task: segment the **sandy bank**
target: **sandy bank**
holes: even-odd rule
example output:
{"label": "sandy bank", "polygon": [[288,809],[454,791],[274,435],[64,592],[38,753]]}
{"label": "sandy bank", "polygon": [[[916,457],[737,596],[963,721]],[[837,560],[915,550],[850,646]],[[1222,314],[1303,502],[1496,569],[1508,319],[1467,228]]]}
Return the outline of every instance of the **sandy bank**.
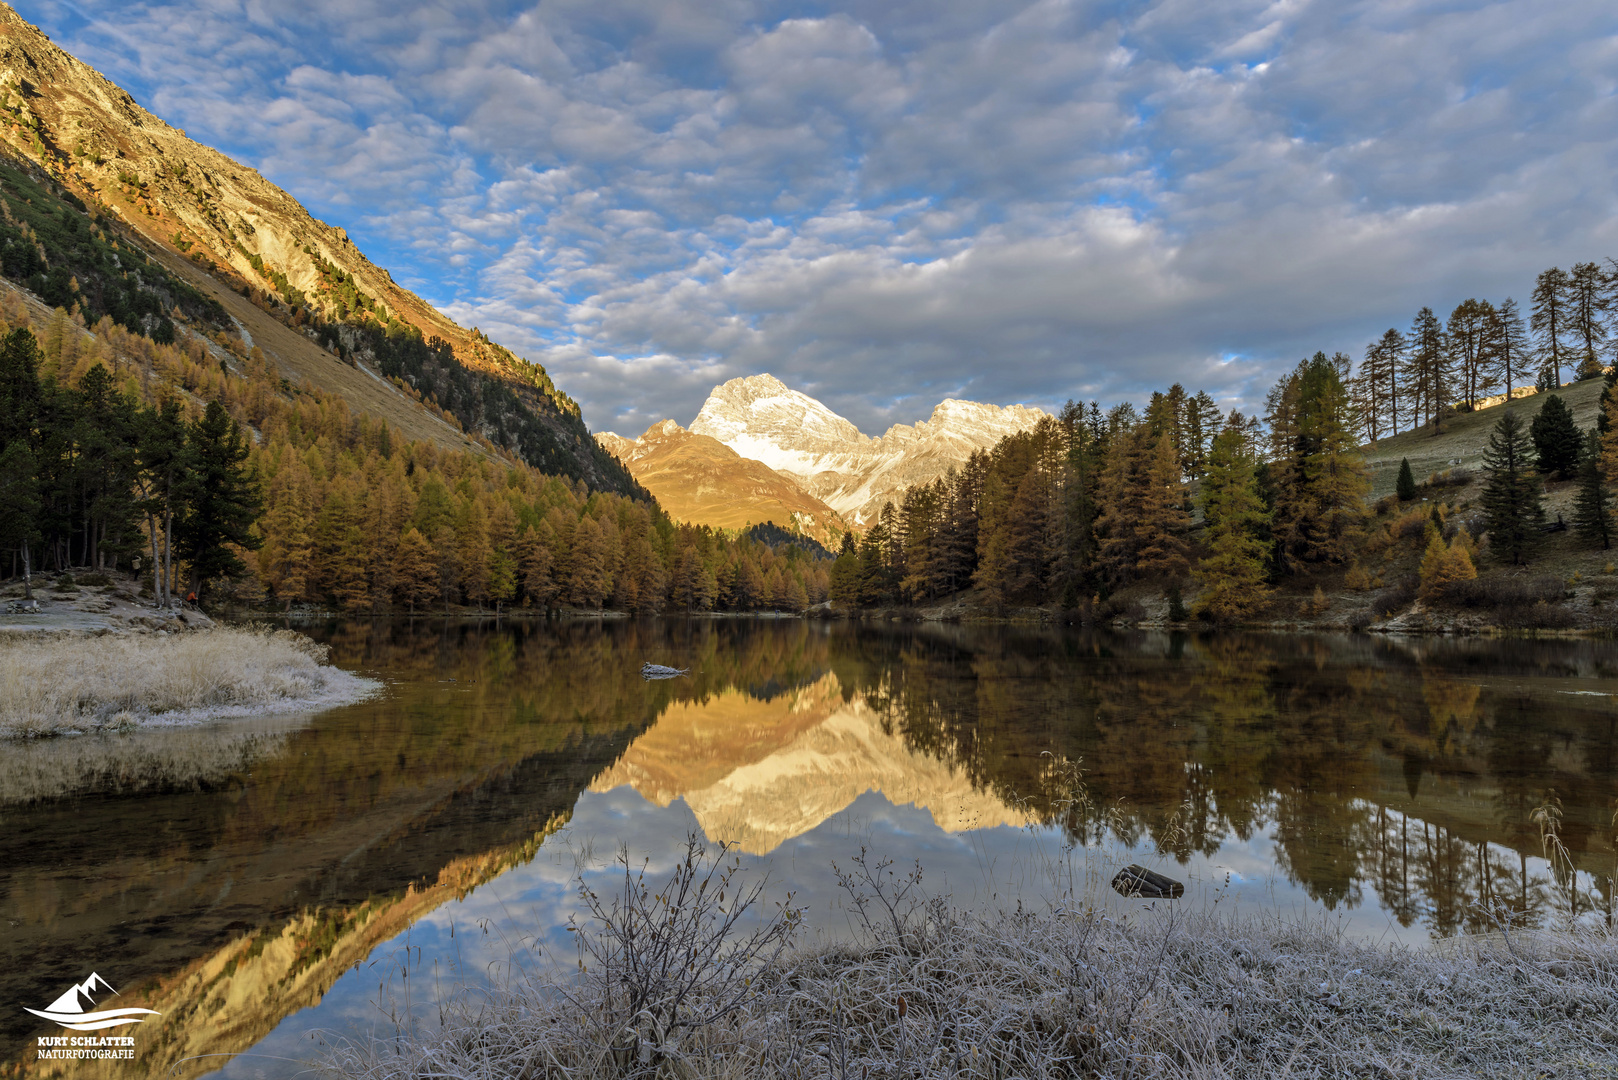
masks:
{"label": "sandy bank", "polygon": [[322,709],[360,699],[380,689],[378,684],[327,664],[327,648],[295,632],[217,627],[185,633],[64,632],[0,635],[0,738],[115,730]]}

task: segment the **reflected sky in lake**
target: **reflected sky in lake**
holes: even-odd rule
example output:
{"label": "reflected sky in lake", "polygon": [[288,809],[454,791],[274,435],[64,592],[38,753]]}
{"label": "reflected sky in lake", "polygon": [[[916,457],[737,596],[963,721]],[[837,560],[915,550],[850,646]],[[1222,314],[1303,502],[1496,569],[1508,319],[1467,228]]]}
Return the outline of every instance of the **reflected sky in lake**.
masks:
{"label": "reflected sky in lake", "polygon": [[[1605,642],[1389,641],[1367,637],[1097,635],[1018,628],[898,627],[714,620],[503,625],[345,623],[312,629],[334,645],[334,659],[384,679],[383,699],[279,724],[274,731],[194,730],[0,748],[0,895],[8,928],[0,992],[21,1005],[97,969],[120,989],[121,997],[164,1013],[140,1035],[142,1076],[192,1056],[252,1050],[228,1066],[229,1076],[289,1076],[316,1045],[309,1031],[357,1034],[406,1010],[424,1018],[451,987],[575,958],[564,925],[575,908],[579,866],[595,886],[611,886],[609,862],[620,843],[665,874],[689,831],[736,844],[748,866],[805,907],[811,934],[842,935],[850,928],[831,869],[863,848],[925,869],[925,886],[962,905],[1039,903],[1068,887],[1128,910],[1104,882],[1124,862],[1139,860],[1190,884],[1186,902],[1278,910],[1341,922],[1350,934],[1416,941],[1486,927],[1491,911],[1530,923],[1607,918],[1612,902],[1617,649]],[[1574,873],[1544,859],[1534,808],[1560,807],[1558,834]],[[9,1017],[0,1054],[34,1074],[28,1039],[43,1031]],[[691,668],[691,677],[646,683],[637,674],[644,660]],[[179,1063],[178,1076],[206,1072],[220,1057]]]}

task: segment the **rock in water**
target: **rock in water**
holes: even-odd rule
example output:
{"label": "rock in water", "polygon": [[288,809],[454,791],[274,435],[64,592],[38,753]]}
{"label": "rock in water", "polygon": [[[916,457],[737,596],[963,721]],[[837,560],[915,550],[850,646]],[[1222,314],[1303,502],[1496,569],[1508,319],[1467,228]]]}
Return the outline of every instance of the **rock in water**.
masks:
{"label": "rock in water", "polygon": [[1112,881],[1112,887],[1122,896],[1156,899],[1179,899],[1185,894],[1183,884],[1143,867],[1132,864],[1117,874]]}

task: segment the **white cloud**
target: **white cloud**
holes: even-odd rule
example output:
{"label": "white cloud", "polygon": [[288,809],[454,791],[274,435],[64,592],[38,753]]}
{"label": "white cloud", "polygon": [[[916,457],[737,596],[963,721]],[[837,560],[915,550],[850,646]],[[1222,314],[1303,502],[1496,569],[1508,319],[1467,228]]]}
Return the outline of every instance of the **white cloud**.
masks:
{"label": "white cloud", "polygon": [[1081,0],[849,2],[811,12],[776,2],[631,0],[464,5],[183,0],[174,4],[20,5],[23,14],[191,133],[255,163],[430,298],[550,367],[595,426],[634,431],[667,414],[688,423],[714,381],[763,369],[816,392],[868,430],[921,416],[943,392],[1054,405],[1069,396],[1137,399],[1176,379],[1233,403],[1254,402],[1277,372],[1318,348],[1358,353],[1369,336],[1429,303],[1442,310],[1469,296],[1522,295],[1543,266],[1613,254],[1618,151],[1618,10],[1593,0],[1560,4],[1162,0],[1126,10]]}

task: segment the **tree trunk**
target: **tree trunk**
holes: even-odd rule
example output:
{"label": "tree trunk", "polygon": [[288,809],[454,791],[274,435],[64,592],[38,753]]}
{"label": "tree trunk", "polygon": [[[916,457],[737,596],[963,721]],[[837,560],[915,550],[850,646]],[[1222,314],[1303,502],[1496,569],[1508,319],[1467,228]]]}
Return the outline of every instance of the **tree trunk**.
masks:
{"label": "tree trunk", "polygon": [[31,555],[29,541],[25,538],[22,547],[22,555],[24,572],[25,600],[33,600],[31,585]]}
{"label": "tree trunk", "polygon": [[165,514],[164,539],[164,558],[163,575],[164,579],[163,598],[164,606],[171,606],[173,597],[173,563],[172,540],[173,514],[172,507],[167,507]]}
{"label": "tree trunk", "polygon": [[154,597],[161,604],[161,587],[160,583],[161,567],[161,562],[158,556],[158,544],[156,520],[148,510],[147,517],[152,556],[152,576]]}

